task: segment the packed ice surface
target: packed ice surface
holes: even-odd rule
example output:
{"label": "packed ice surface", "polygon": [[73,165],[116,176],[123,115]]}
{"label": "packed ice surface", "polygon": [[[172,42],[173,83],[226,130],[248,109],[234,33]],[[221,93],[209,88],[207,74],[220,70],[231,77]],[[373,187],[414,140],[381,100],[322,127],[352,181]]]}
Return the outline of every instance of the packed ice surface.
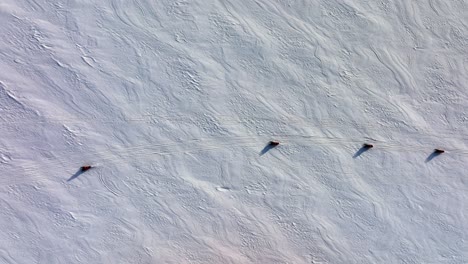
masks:
{"label": "packed ice surface", "polygon": [[[1,0],[0,5],[0,263],[461,263],[468,263],[468,2],[461,0],[396,1],[320,0],[221,0],[137,0]],[[281,142],[278,146],[266,146],[271,139]],[[446,152],[435,156],[433,149],[442,148]],[[373,148],[361,149],[363,143],[373,144]],[[94,166],[88,171],[79,171],[85,165]]]}

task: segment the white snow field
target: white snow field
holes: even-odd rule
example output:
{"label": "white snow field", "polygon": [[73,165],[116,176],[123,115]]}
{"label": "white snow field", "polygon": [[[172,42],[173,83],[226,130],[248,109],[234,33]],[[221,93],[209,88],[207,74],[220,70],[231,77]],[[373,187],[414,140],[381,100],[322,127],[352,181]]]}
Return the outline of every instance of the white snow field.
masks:
{"label": "white snow field", "polygon": [[[1,0],[0,11],[0,263],[265,263],[468,263],[468,0],[141,0]],[[81,174],[78,168],[88,164],[96,167]],[[266,145],[271,139],[282,142],[272,149]],[[436,147],[446,150],[442,155],[431,154]],[[364,142],[375,147],[359,150]]]}

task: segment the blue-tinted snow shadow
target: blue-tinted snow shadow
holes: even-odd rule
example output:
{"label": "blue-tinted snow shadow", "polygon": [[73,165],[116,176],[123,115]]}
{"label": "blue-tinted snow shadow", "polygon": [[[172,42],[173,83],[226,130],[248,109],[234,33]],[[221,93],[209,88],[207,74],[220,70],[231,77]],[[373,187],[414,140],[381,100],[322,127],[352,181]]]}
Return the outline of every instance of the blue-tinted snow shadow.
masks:
{"label": "blue-tinted snow shadow", "polygon": [[75,174],[70,177],[67,181],[68,182],[78,177],[85,172],[86,171],[84,171],[80,168]]}
{"label": "blue-tinted snow shadow", "polygon": [[278,145],[276,145],[269,143],[262,149],[261,153],[260,151],[260,156],[264,155],[265,154],[270,150],[276,147]]}
{"label": "blue-tinted snow shadow", "polygon": [[365,152],[369,150],[371,148],[367,146],[364,146],[360,148],[353,156],[353,158],[356,158],[363,154]]}
{"label": "blue-tinted snow shadow", "polygon": [[427,157],[425,161],[426,163],[429,162],[436,157],[442,154],[443,153],[440,153],[435,151],[433,152]]}

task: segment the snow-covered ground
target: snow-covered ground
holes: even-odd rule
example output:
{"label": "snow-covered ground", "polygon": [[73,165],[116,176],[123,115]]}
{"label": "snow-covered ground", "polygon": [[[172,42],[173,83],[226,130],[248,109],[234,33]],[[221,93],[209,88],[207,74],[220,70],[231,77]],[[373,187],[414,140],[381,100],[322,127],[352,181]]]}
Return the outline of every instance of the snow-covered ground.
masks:
{"label": "snow-covered ground", "polygon": [[[0,11],[0,263],[468,263],[468,2],[464,0],[353,0],[99,0],[1,0]],[[88,163],[96,167],[82,174],[77,170]],[[447,150],[443,155],[430,155],[436,146]],[[364,142],[375,144],[371,150],[358,151]],[[270,139],[282,142],[275,148],[265,147]]]}

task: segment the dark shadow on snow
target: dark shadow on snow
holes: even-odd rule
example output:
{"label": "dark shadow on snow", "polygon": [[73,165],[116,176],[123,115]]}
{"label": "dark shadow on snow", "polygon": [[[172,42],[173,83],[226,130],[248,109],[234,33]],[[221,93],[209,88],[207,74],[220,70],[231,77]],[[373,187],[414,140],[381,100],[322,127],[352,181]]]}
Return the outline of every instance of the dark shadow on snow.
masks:
{"label": "dark shadow on snow", "polygon": [[67,180],[67,182],[68,182],[78,177],[85,172],[93,168],[91,165],[87,165],[80,167],[78,171]]}
{"label": "dark shadow on snow", "polygon": [[270,150],[276,147],[278,145],[276,144],[272,144],[271,142],[269,143],[264,147],[260,153],[260,157],[261,156],[265,154]]}
{"label": "dark shadow on snow", "polygon": [[370,149],[372,148],[370,147],[365,145],[361,147],[353,156],[353,158],[356,158],[363,154],[365,152],[369,150]]}
{"label": "dark shadow on snow", "polygon": [[68,182],[78,177],[85,172],[86,171],[84,171],[80,168],[75,174],[70,177],[67,181]]}
{"label": "dark shadow on snow", "polygon": [[442,153],[435,151],[433,152],[427,157],[425,161],[426,163],[429,162],[436,157],[442,154]]}

